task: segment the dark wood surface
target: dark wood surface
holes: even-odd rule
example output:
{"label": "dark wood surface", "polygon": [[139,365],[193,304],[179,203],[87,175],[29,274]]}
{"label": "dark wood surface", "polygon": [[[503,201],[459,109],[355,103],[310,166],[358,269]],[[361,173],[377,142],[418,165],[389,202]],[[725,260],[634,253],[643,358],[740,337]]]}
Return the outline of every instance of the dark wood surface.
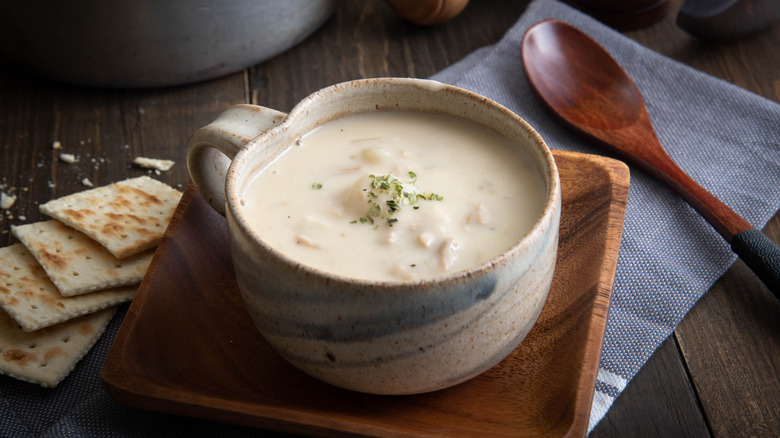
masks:
{"label": "dark wood surface", "polygon": [[[0,69],[0,186],[18,196],[15,206],[0,218],[0,245],[11,244],[10,225],[44,219],[37,206],[49,199],[84,189],[81,182],[85,177],[100,185],[147,172],[129,164],[137,156],[174,159],[178,164],[156,178],[183,189],[188,180],[184,157],[186,138],[232,104],[251,102],[286,111],[307,94],[336,82],[370,76],[403,76],[426,77],[455,62],[479,47],[496,42],[524,11],[528,1],[474,0],[456,20],[434,28],[417,27],[397,19],[383,1],[340,1],[334,15],[319,31],[290,51],[251,69],[204,83],[154,90],[132,91],[101,90],[61,84],[4,68]],[[780,436],[780,304],[740,261],[705,295],[623,392],[592,436]],[[711,44],[692,38],[674,25],[674,12],[662,21],[644,29],[625,32],[627,36],[665,55],[772,100],[780,101],[780,26],[731,43]],[[780,241],[780,216],[775,216],[764,231],[776,241]],[[60,151],[79,155],[79,163],[69,164],[57,160]],[[63,145],[59,152],[50,147],[55,140]]]}

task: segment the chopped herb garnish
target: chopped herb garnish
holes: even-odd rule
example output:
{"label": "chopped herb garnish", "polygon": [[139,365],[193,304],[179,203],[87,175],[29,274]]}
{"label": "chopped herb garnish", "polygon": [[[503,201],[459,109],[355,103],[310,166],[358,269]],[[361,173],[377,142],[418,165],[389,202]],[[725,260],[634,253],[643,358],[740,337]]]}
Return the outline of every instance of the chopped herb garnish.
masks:
{"label": "chopped herb garnish", "polygon": [[[381,218],[390,226],[398,222],[398,218],[392,216],[397,212],[401,210],[403,205],[411,205],[414,210],[419,210],[418,200],[425,200],[440,201],[444,198],[438,195],[419,192],[415,186],[417,174],[411,171],[407,173],[413,181],[405,181],[391,174],[377,176],[373,174],[368,176],[369,180],[368,188],[362,190],[366,192],[368,208],[366,215],[352,222],[356,222],[374,224],[374,218]],[[384,203],[377,201],[380,197],[384,199]]]}
{"label": "chopped herb garnish", "polygon": [[322,189],[323,185],[320,183],[315,183],[317,182],[313,183],[312,182],[312,187],[315,191],[316,190]]}

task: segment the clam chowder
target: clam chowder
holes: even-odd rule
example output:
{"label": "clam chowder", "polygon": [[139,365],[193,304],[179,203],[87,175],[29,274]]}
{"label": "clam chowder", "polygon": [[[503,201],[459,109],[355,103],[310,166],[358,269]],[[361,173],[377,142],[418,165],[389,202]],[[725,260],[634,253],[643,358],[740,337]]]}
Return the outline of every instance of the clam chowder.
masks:
{"label": "clam chowder", "polygon": [[270,246],[294,260],[320,270],[352,278],[395,281],[434,277],[478,266],[504,252],[528,233],[543,211],[546,191],[542,176],[526,156],[501,136],[469,122],[437,115],[408,112],[377,112],[348,116],[330,121],[297,140],[294,145],[256,176],[241,196],[240,205],[253,230]]}

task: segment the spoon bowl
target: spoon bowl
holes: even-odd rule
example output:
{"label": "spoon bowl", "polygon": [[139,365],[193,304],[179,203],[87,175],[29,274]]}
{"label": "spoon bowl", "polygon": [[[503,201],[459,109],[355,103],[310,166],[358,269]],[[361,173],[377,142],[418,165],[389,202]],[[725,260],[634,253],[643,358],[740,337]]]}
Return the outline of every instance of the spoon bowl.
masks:
{"label": "spoon bowl", "polygon": [[522,58],[526,75],[533,91],[550,110],[567,124],[607,147],[624,159],[640,167],[666,184],[684,199],[718,231],[733,249],[780,300],[780,247],[762,232],[754,228],[745,219],[703,188],[680,168],[667,154],[657,138],[640,92],[633,81],[607,50],[577,28],[558,20],[544,20],[530,27],[525,33],[522,43]]}

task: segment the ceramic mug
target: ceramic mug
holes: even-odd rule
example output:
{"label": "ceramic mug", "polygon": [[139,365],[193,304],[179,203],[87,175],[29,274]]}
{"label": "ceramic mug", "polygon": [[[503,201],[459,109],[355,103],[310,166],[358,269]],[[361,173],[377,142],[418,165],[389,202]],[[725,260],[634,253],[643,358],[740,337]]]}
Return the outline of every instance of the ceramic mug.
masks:
{"label": "ceramic mug", "polygon": [[[546,300],[555,267],[561,209],[560,182],[552,154],[538,134],[526,122],[496,102],[466,90],[428,80],[400,78],[384,78],[353,81],[331,86],[306,97],[288,114],[255,105],[239,105],[225,111],[215,121],[195,132],[188,145],[188,168],[194,182],[211,207],[226,216],[236,278],[248,312],[266,341],[286,360],[309,375],[339,387],[376,394],[414,394],[445,388],[473,378],[497,364],[513,351],[533,326]],[[440,277],[411,281],[375,281],[347,278],[302,265],[268,246],[251,227],[238,199],[253,177],[306,133],[331,120],[351,114],[399,110],[442,114],[476,123],[502,135],[524,151],[543,177],[547,191],[543,211],[529,233],[505,252],[479,266]]]}

